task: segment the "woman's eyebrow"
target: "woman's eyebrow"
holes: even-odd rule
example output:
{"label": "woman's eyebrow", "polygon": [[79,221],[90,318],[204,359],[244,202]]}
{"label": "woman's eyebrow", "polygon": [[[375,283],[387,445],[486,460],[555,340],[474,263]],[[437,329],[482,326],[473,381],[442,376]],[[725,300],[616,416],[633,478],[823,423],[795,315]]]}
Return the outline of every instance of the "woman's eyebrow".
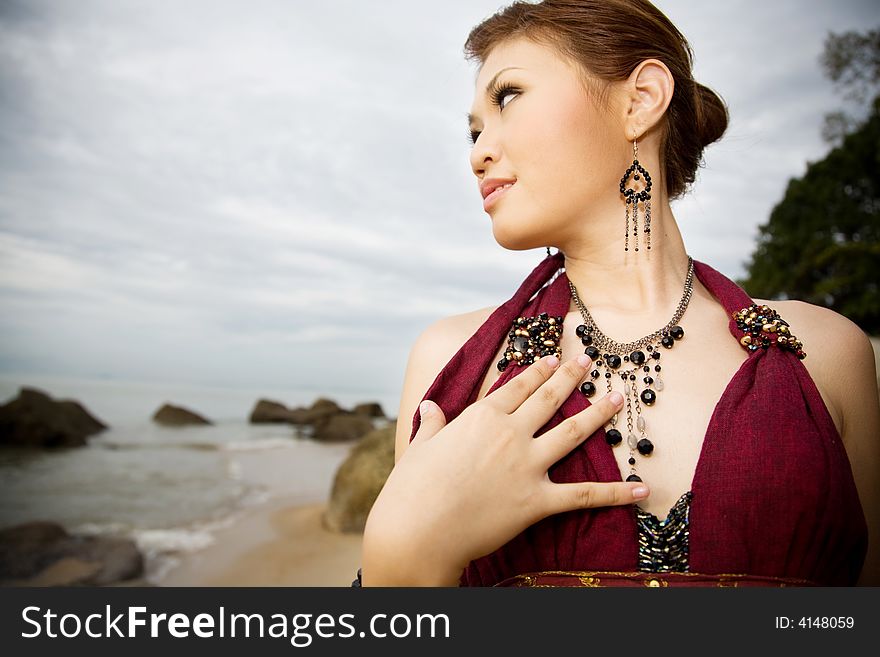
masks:
{"label": "woman's eyebrow", "polygon": [[[522,69],[522,67],[513,66],[509,66],[499,70],[486,85],[484,93],[487,94],[489,93],[499,76],[504,72],[508,70],[515,69]],[[468,113],[467,117],[468,121],[468,125],[471,126],[478,117],[475,115]]]}

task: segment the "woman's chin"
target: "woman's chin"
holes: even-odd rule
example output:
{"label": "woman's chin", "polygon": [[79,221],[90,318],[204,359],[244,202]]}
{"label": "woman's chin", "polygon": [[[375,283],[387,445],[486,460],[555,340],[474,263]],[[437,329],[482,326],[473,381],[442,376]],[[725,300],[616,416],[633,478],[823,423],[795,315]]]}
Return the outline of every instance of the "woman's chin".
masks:
{"label": "woman's chin", "polygon": [[504,227],[500,221],[493,221],[493,234],[494,238],[499,245],[507,250],[518,251],[524,251],[544,247],[546,239],[541,239],[541,236],[533,233],[519,230],[511,230],[509,226]]}

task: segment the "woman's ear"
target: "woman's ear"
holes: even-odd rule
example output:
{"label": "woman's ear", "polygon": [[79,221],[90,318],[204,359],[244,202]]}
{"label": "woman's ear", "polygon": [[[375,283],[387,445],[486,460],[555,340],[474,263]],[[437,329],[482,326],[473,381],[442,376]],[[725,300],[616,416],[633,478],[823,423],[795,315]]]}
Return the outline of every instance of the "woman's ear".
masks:
{"label": "woman's ear", "polygon": [[632,72],[625,84],[626,96],[624,124],[626,131],[626,136],[629,141],[639,138],[660,122],[671,100],[674,89],[674,79],[667,66],[657,59],[649,59],[640,63]]}

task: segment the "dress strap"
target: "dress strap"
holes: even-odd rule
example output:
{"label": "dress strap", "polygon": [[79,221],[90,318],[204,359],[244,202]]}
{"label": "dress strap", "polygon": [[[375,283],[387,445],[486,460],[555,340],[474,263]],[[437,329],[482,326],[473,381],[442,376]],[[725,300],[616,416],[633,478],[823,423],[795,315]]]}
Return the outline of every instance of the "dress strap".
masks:
{"label": "dress strap", "polygon": [[[488,368],[493,366],[492,359],[506,337],[509,328],[534,296],[539,293],[565,263],[562,251],[545,258],[523,282],[512,297],[496,309],[484,323],[463,345],[441,371],[422,399],[430,399],[441,407],[448,423],[458,416],[473,400],[477,393]],[[413,418],[413,424],[410,440],[414,437],[420,425],[419,413],[417,409]]]}
{"label": "dress strap", "polygon": [[745,333],[738,327],[733,315],[740,310],[754,304],[753,299],[737,284],[710,266],[694,259],[695,274],[712,295],[718,300],[725,309],[729,318],[729,331],[738,340],[742,338]]}

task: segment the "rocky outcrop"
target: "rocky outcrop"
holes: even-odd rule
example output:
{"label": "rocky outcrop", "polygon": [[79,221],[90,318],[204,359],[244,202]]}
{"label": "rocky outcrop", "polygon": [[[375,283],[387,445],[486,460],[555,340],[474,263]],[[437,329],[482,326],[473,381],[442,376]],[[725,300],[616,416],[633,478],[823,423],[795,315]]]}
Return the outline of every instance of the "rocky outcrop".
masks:
{"label": "rocky outcrop", "polygon": [[71,400],[54,400],[46,393],[36,388],[22,387],[17,398],[0,407],[0,445],[28,447],[76,447],[86,445],[88,437],[107,428],[107,426],[95,418],[78,402]]}
{"label": "rocky outcrop", "polygon": [[394,446],[395,424],[372,431],[362,438],[352,449],[349,455],[336,472],[328,506],[322,518],[325,527],[336,532],[362,532],[370,510],[394,465]]}
{"label": "rocky outcrop", "polygon": [[175,427],[191,425],[211,425],[213,423],[199,415],[185,408],[165,403],[156,411],[152,417],[153,421],[164,426]]}
{"label": "rocky outcrop", "polygon": [[356,405],[353,411],[354,414],[359,415],[364,415],[369,417],[384,418],[385,415],[379,403],[371,402],[369,403],[364,403]]}
{"label": "rocky outcrop", "polygon": [[250,423],[288,423],[299,426],[310,427],[312,431],[304,433],[317,440],[326,441],[340,441],[355,440],[362,437],[374,428],[373,419],[385,417],[380,405],[374,402],[358,404],[353,410],[342,409],[333,399],[319,398],[309,407],[288,408],[279,402],[265,399],[259,400],[250,415]]}
{"label": "rocky outcrop", "polygon": [[357,440],[373,430],[373,423],[370,418],[362,415],[346,414],[341,414],[328,417],[318,422],[314,426],[313,439],[325,442],[336,442]]}
{"label": "rocky outcrop", "polygon": [[136,582],[144,573],[144,559],[134,542],[128,539],[109,537],[87,537],[70,535],[60,525],[50,522],[32,522],[0,530],[0,586],[62,586],[85,585],[97,586],[117,584],[131,581]]}
{"label": "rocky outcrop", "polygon": [[304,423],[305,417],[305,409],[289,409],[281,403],[272,400],[260,399],[255,406],[250,415],[249,420],[250,423],[281,423],[300,424]]}

